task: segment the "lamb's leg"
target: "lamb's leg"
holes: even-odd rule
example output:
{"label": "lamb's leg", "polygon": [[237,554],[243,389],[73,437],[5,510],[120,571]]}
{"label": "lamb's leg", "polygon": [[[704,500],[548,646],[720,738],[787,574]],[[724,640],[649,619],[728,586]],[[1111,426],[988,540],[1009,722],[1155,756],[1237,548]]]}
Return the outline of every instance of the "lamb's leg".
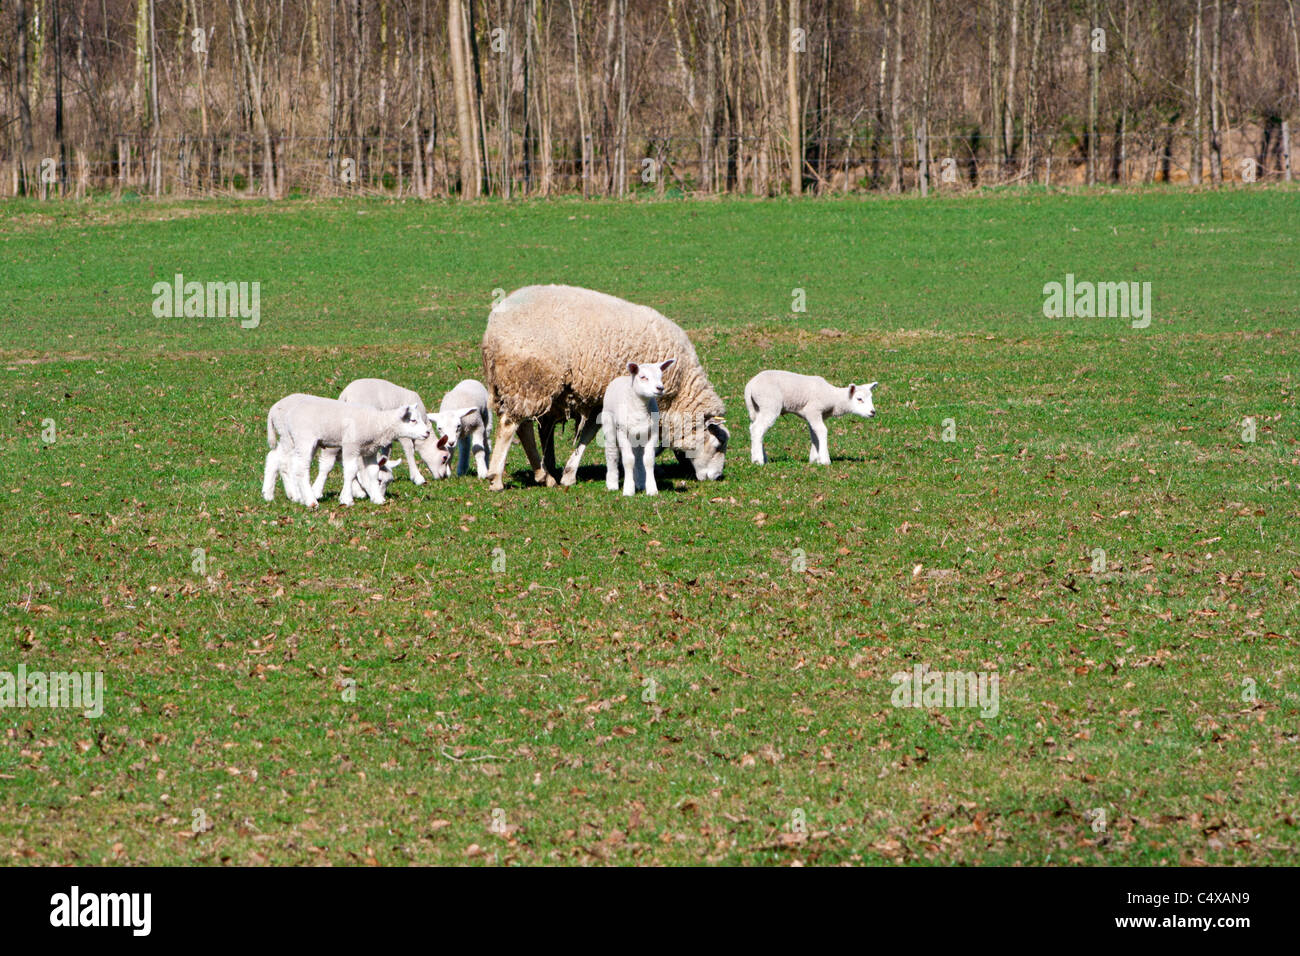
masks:
{"label": "lamb's leg", "polygon": [[497,426],[497,434],[493,446],[491,462],[487,476],[490,481],[490,490],[499,491],[504,489],[503,477],[509,448],[519,427],[519,423],[507,414],[501,414]]}
{"label": "lamb's leg", "polygon": [[[609,490],[615,491],[619,490],[619,456],[618,441],[611,423],[605,426],[606,485]],[[567,476],[571,474],[567,465],[565,475]],[[576,477],[576,464],[572,472]]]}
{"label": "lamb's leg", "polygon": [[750,425],[751,459],[753,463],[761,465],[766,464],[766,457],[763,443],[764,435],[774,422],[778,416],[760,409]]}
{"label": "lamb's leg", "polygon": [[[489,450],[488,426],[480,425],[472,432],[471,439],[465,446],[474,459],[477,478],[482,478],[486,476],[488,470],[487,463],[487,457]],[[463,470],[467,470],[466,466]]]}
{"label": "lamb's leg", "polygon": [[534,478],[537,483],[552,487],[557,484],[553,476],[544,469],[537,445],[533,420],[525,420],[518,429],[518,437],[530,464],[534,471]]}
{"label": "lamb's leg", "polygon": [[643,476],[638,476],[637,471],[639,463],[639,457],[635,452],[630,442],[623,436],[619,436],[619,448],[624,475],[623,482],[623,496],[633,496],[638,486],[638,478],[640,478],[640,487],[644,486]]}
{"label": "lamb's leg", "polygon": [[319,450],[318,459],[318,474],[316,480],[312,486],[313,497],[318,500],[323,496],[327,475],[333,467],[338,455],[338,449],[329,447],[323,447]]}
{"label": "lamb's leg", "polygon": [[310,470],[311,450],[295,449],[290,466],[290,481],[296,487],[298,494],[297,501],[308,507],[315,507],[318,501],[310,481]]}
{"label": "lamb's leg", "polygon": [[641,450],[641,461],[644,474],[643,479],[644,490],[647,495],[657,495],[657,486],[654,471],[654,466],[657,449],[655,442],[648,442]]}
{"label": "lamb's leg", "polygon": [[[342,451],[343,465],[343,486],[338,502],[343,506],[351,506],[353,502],[352,488],[354,479],[358,477],[357,463],[358,457],[354,450],[344,447]],[[361,485],[365,488],[364,479]]]}
{"label": "lamb's leg", "polygon": [[[601,427],[600,418],[595,415],[582,415],[579,419],[574,449],[566,463],[560,481],[560,485],[571,486],[576,483],[578,469],[586,448],[595,437]],[[611,437],[606,444],[606,453],[607,467],[610,460],[610,451],[614,444]],[[615,483],[611,488],[617,488],[617,479]]]}
{"label": "lamb's leg", "polygon": [[[457,443],[458,454],[457,477],[462,477],[467,473],[470,455],[471,436],[466,435],[461,437]],[[484,468],[480,470],[480,478],[486,469]]]}
{"label": "lamb's leg", "polygon": [[412,482],[418,486],[423,484],[426,480],[418,467],[413,439],[402,437],[398,439],[405,456],[405,461],[409,469]]}
{"label": "lamb's leg", "polygon": [[829,465],[829,455],[827,447],[827,432],[825,424],[820,415],[811,415],[807,418],[811,443],[809,461],[813,463]]}
{"label": "lamb's leg", "polygon": [[265,500],[269,502],[274,500],[274,486],[280,470],[278,448],[270,450],[266,457],[262,493]]}

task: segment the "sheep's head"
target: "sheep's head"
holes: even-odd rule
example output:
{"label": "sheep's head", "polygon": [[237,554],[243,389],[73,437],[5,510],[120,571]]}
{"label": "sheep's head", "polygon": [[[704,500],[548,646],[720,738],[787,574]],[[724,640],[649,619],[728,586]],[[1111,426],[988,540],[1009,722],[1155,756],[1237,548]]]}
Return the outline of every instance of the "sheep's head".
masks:
{"label": "sheep's head", "polygon": [[451,473],[451,460],[455,451],[455,440],[447,435],[443,435],[436,438],[432,435],[423,442],[417,444],[415,448],[430,470],[432,479],[441,479],[449,477]]}
{"label": "sheep's head", "polygon": [[849,408],[850,412],[865,417],[874,417],[875,410],[872,391],[879,382],[872,382],[865,385],[852,385],[848,386]]}
{"label": "sheep's head", "polygon": [[706,416],[701,424],[691,423],[682,434],[673,437],[672,446],[679,462],[684,463],[689,459],[697,480],[717,480],[722,477],[729,434],[722,417]]}
{"label": "sheep's head", "polygon": [[429,437],[431,433],[429,422],[423,417],[415,406],[407,405],[402,408],[395,437],[411,439],[413,441],[423,441]]}
{"label": "sheep's head", "polygon": [[633,393],[644,399],[658,398],[664,394],[663,374],[674,364],[675,359],[670,358],[658,363],[645,363],[629,362],[627,368],[632,377]]}

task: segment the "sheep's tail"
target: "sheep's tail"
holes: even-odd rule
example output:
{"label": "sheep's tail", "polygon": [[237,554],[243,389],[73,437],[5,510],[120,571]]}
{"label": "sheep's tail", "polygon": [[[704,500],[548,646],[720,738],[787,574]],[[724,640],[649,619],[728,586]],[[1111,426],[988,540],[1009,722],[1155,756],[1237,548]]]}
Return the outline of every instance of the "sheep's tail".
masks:
{"label": "sheep's tail", "polygon": [[755,416],[758,411],[758,407],[753,397],[751,389],[747,386],[744,393],[744,397],[746,406],[751,418]]}
{"label": "sheep's tail", "polygon": [[275,430],[270,412],[268,412],[267,419],[267,436],[268,448],[275,448],[277,444],[277,439]]}

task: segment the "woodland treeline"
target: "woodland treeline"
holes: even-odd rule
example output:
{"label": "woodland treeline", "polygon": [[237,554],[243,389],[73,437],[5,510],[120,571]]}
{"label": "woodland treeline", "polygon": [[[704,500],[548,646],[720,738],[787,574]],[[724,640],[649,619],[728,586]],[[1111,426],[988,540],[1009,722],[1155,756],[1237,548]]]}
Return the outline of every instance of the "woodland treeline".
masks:
{"label": "woodland treeline", "polygon": [[0,193],[74,196],[102,190],[181,195],[376,192],[420,196],[622,195],[632,192],[792,194],[860,190],[940,190],[1001,183],[1221,182],[1291,177],[1291,128],[1300,111],[1300,44],[1294,0],[5,0],[0,28]]}

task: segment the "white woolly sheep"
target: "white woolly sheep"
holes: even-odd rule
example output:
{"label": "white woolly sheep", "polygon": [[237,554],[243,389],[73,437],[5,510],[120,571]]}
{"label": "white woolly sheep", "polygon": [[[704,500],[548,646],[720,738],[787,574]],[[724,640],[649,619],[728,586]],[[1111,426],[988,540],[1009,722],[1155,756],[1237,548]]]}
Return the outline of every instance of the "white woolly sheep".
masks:
{"label": "white woolly sheep", "polygon": [[441,435],[449,436],[458,447],[459,453],[456,473],[459,477],[467,473],[470,456],[474,458],[477,477],[487,477],[487,456],[490,452],[489,437],[492,425],[489,396],[486,387],[476,380],[467,379],[461,381],[443,397],[437,414],[431,417]]}
{"label": "white woolly sheep", "polygon": [[[369,485],[377,492],[380,503],[384,502],[387,487],[394,477],[394,469],[402,463],[402,459],[392,459],[388,458],[389,450],[387,448],[374,455],[363,456],[361,468],[366,471]],[[359,474],[353,480],[353,497],[370,496]]]}
{"label": "white woolly sheep", "polygon": [[517,433],[538,482],[554,486],[557,482],[540,455],[532,422],[538,421],[548,446],[547,460],[555,460],[550,445],[556,423],[572,418],[578,423],[575,446],[557,483],[573,485],[584,450],[597,433],[604,392],[610,381],[624,374],[627,362],[635,355],[674,355],[677,361],[664,380],[665,391],[660,399],[660,441],[691,462],[698,479],[718,479],[722,474],[729,435],[723,424],[724,404],[709,382],[689,339],[679,327],[653,309],[587,289],[556,285],[524,287],[510,294],[491,310],[482,345],[486,383],[499,417],[488,474],[493,490],[501,490],[508,450]]}
{"label": "white woolly sheep", "polygon": [[647,495],[657,495],[654,464],[658,443],[659,410],[656,398],[664,393],[663,375],[676,361],[671,358],[659,363],[628,363],[629,375],[614,379],[605,390],[600,420],[604,435],[606,459],[606,485],[611,490],[618,490],[620,459],[623,472],[623,494],[630,497],[638,490],[644,490]]}
{"label": "white woolly sheep", "polygon": [[[409,405],[418,409],[421,420],[427,423],[431,420],[419,393],[383,379],[373,378],[363,378],[352,381],[339,395],[339,401],[385,410],[400,408]],[[418,467],[416,460],[417,450],[430,469],[432,479],[446,478],[450,470],[445,468],[446,456],[440,453],[432,436],[417,447],[411,439],[404,438],[399,441],[406,456],[411,479],[417,486],[426,482]],[[316,485],[318,498],[324,482],[319,476]]]}
{"label": "white woolly sheep", "polygon": [[808,461],[825,465],[830,464],[825,417],[837,417],[852,413],[870,418],[875,414],[872,391],[878,382],[837,388],[823,378],[778,370],[766,370],[753,377],[746,385],[744,395],[750,418],[751,460],[758,465],[767,461],[763,445],[763,435],[781,414],[790,413],[800,417],[808,424],[811,442]]}
{"label": "white woolly sheep", "polygon": [[263,494],[273,493],[275,470],[279,470],[284,478],[286,492],[291,499],[310,507],[317,503],[319,495],[309,481],[310,458],[319,446],[338,448],[342,452],[344,476],[339,502],[347,507],[352,504],[354,479],[358,477],[373,501],[383,501],[366,471],[358,467],[362,457],[376,453],[401,437],[423,442],[430,434],[430,427],[411,404],[392,410],[380,410],[311,395],[296,393],[280,400],[268,411],[267,438],[272,451],[267,457]]}

